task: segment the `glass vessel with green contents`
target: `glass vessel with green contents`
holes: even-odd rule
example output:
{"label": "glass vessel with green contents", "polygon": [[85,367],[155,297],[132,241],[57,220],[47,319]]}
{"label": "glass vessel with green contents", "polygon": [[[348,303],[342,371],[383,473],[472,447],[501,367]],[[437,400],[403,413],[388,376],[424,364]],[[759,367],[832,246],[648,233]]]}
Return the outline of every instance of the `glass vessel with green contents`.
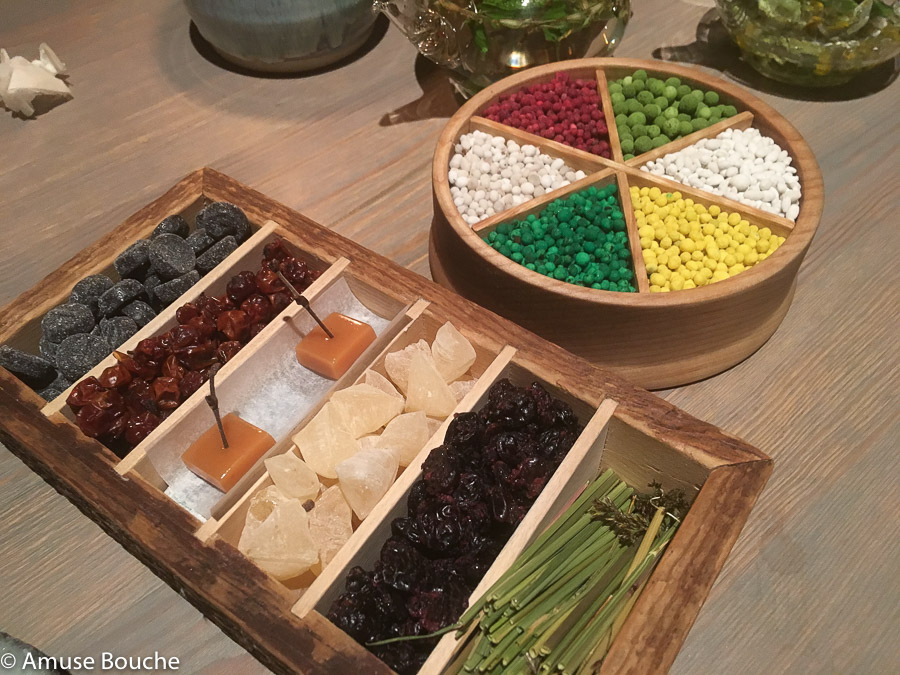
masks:
{"label": "glass vessel with green contents", "polygon": [[742,51],[746,61],[763,75],[782,82],[807,86],[829,86],[846,82],[858,74],[895,57],[900,53],[900,3],[877,0],[716,0],[720,16],[726,29]]}
{"label": "glass vessel with green contents", "polygon": [[469,96],[497,80],[529,67],[567,59],[611,55],[623,35],[630,12],[630,0],[375,0],[375,8],[383,12],[402,30],[422,55],[453,72],[455,85],[463,95]]}
{"label": "glass vessel with green contents", "polygon": [[498,252],[530,270],[551,278],[580,286],[601,290],[635,292],[635,279],[624,214],[617,198],[615,184],[603,186],[592,186],[564,198],[556,199],[539,212],[509,223],[503,223],[484,236],[484,240]]}

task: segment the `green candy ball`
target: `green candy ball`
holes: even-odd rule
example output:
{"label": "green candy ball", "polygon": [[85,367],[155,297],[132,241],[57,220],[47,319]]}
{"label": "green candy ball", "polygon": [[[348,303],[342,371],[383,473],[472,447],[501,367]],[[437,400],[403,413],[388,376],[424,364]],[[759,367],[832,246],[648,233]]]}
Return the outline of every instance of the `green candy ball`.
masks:
{"label": "green candy ball", "polygon": [[654,97],[653,97],[652,93],[647,90],[644,90],[637,93],[636,98],[642,105],[646,105],[652,103]]}
{"label": "green candy ball", "polygon": [[622,138],[620,142],[621,149],[624,155],[627,155],[632,153],[634,149],[634,140],[631,138]]}
{"label": "green candy ball", "polygon": [[610,98],[613,103],[621,103],[626,100],[625,95],[620,92],[611,94]]}
{"label": "green candy ball", "polygon": [[658,148],[665,144],[670,142],[671,139],[665,135],[659,135],[652,139],[652,144],[654,148]]}
{"label": "green candy ball", "polygon": [[698,105],[698,99],[691,94],[690,94],[680,99],[678,106],[679,113],[683,113],[693,115],[697,109]]}
{"label": "green candy ball", "polygon": [[709,124],[707,120],[702,118],[697,118],[693,120],[692,119],[691,124],[694,130],[699,130],[707,127]]}
{"label": "green candy ball", "polygon": [[727,118],[733,116],[737,114],[737,110],[735,106],[729,105],[725,105],[722,111],[722,117]]}
{"label": "green candy ball", "polygon": [[617,82],[613,82],[609,84],[609,90],[611,94],[618,93],[622,93],[622,87],[621,83]]}
{"label": "green candy ball", "polygon": [[712,106],[718,104],[719,100],[719,96],[717,92],[713,91],[707,91],[704,95],[704,101],[707,105]]}
{"label": "green candy ball", "polygon": [[663,96],[670,102],[674,101],[677,97],[677,87],[669,85],[664,87]]}
{"label": "green candy ball", "polygon": [[652,142],[650,138],[646,135],[635,139],[634,144],[634,148],[638,154],[642,154],[652,149]]}
{"label": "green candy ball", "polygon": [[651,103],[644,106],[643,111],[647,119],[653,119],[661,115],[661,110],[659,106],[655,104]]}
{"label": "green candy ball", "polygon": [[636,95],[637,91],[633,83],[627,83],[622,86],[622,92],[626,97],[631,98]]}
{"label": "green candy ball", "polygon": [[677,106],[669,106],[663,110],[663,116],[669,118],[676,118],[678,115],[678,111]]}
{"label": "green candy ball", "polygon": [[678,129],[677,133],[682,136],[691,134],[694,130],[691,122],[687,121],[683,121],[673,120],[678,124]]}
{"label": "green candy ball", "polygon": [[665,88],[664,82],[656,78],[649,78],[647,82],[648,88],[654,96],[662,96]]}
{"label": "green candy ball", "polygon": [[647,127],[646,132],[647,136],[653,139],[660,135],[661,131],[659,127],[655,125],[651,125]]}
{"label": "green candy ball", "polygon": [[642,111],[643,105],[635,99],[631,98],[626,101],[627,111],[629,114]]}
{"label": "green candy ball", "polygon": [[667,136],[671,138],[677,136],[679,133],[680,124],[677,120],[673,119],[667,118],[660,127],[663,133]]}
{"label": "green candy ball", "polygon": [[635,111],[628,115],[628,123],[632,128],[636,125],[644,125],[646,122],[646,117],[644,113]]}
{"label": "green candy ball", "polygon": [[676,87],[679,100],[691,94],[691,87],[685,84],[683,84]]}
{"label": "green candy ball", "polygon": [[668,78],[664,82],[666,86],[670,86],[677,87],[681,85],[681,82],[679,78],[673,76]]}
{"label": "green candy ball", "polygon": [[631,131],[634,138],[638,138],[638,137],[647,135],[647,129],[645,125],[641,124],[639,125],[635,125],[631,127]]}
{"label": "green candy ball", "polygon": [[648,79],[648,75],[645,69],[639,69],[634,72],[632,76],[634,80],[638,80],[645,81]]}

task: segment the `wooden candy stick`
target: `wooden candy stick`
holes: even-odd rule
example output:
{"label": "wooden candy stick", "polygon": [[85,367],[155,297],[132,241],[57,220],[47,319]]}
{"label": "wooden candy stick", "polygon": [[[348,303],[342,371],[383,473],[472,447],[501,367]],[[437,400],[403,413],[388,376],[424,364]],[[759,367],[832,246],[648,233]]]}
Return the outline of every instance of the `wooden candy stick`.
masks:
{"label": "wooden candy stick", "polygon": [[225,449],[229,448],[229,444],[226,436],[219,409],[218,399],[215,393],[215,387],[214,378],[220,366],[216,365],[210,368],[209,375],[209,380],[210,394],[204,398],[211,409],[215,418],[222,441]]}
{"label": "wooden candy stick", "polygon": [[275,272],[278,277],[285,286],[297,304],[303,306],[329,338],[334,339],[334,334],[330,331],[313,310],[307,298],[300,294],[282,273],[277,260],[272,260],[269,267]]}

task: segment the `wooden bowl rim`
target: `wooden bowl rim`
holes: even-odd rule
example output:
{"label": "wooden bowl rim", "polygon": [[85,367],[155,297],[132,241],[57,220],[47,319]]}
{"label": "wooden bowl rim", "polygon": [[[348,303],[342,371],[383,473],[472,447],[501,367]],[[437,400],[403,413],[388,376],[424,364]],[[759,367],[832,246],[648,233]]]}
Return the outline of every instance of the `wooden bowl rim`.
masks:
{"label": "wooden bowl rim", "polygon": [[[823,182],[820,168],[811,149],[797,129],[771,106],[741,87],[697,68],[648,59],[598,57],[558,62],[532,68],[508,77],[486,88],[471,98],[450,118],[439,138],[433,158],[432,181],[435,199],[450,226],[467,245],[499,271],[514,277],[525,285],[595,304],[646,307],[694,304],[740,295],[799,259],[804,255],[816,231],[824,207]],[[583,287],[547,277],[516,263],[492,248],[463,220],[451,197],[448,184],[437,181],[438,176],[446,177],[449,171],[450,153],[459,130],[490,101],[511,90],[545,79],[560,71],[601,70],[607,73],[617,69],[642,70],[668,74],[705,85],[738,101],[757,118],[761,118],[781,133],[800,177],[803,197],[800,213],[785,241],[763,264],[758,264],[718,283],[682,291],[663,293],[608,291]],[[709,192],[709,199],[714,202],[719,195]]]}

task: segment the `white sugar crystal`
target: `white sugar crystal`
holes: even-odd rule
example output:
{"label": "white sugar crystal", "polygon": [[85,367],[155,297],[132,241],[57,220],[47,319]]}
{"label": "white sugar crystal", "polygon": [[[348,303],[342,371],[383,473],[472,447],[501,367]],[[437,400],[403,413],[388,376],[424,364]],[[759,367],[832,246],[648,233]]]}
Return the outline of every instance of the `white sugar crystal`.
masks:
{"label": "white sugar crystal", "polygon": [[[584,171],[575,171],[560,158],[554,158],[541,152],[540,148],[527,144],[521,146],[502,137],[479,131],[474,131],[462,136],[450,161],[448,176],[455,205],[466,222],[472,224],[530,199],[585,177]],[[484,204],[475,203],[461,199],[452,190],[470,189],[473,185],[492,191]],[[473,166],[477,167],[478,177],[470,176],[464,167]]]}
{"label": "white sugar crystal", "polygon": [[[773,139],[762,135],[758,129],[752,127],[745,130],[727,129],[712,139],[704,139],[693,145],[644,165],[641,169],[660,175],[665,175],[684,184],[716,194],[727,196],[738,201],[794,220],[799,214],[800,191],[795,168],[791,166],[792,160],[788,152],[777,145]],[[797,191],[788,190],[788,186],[797,184]]]}

